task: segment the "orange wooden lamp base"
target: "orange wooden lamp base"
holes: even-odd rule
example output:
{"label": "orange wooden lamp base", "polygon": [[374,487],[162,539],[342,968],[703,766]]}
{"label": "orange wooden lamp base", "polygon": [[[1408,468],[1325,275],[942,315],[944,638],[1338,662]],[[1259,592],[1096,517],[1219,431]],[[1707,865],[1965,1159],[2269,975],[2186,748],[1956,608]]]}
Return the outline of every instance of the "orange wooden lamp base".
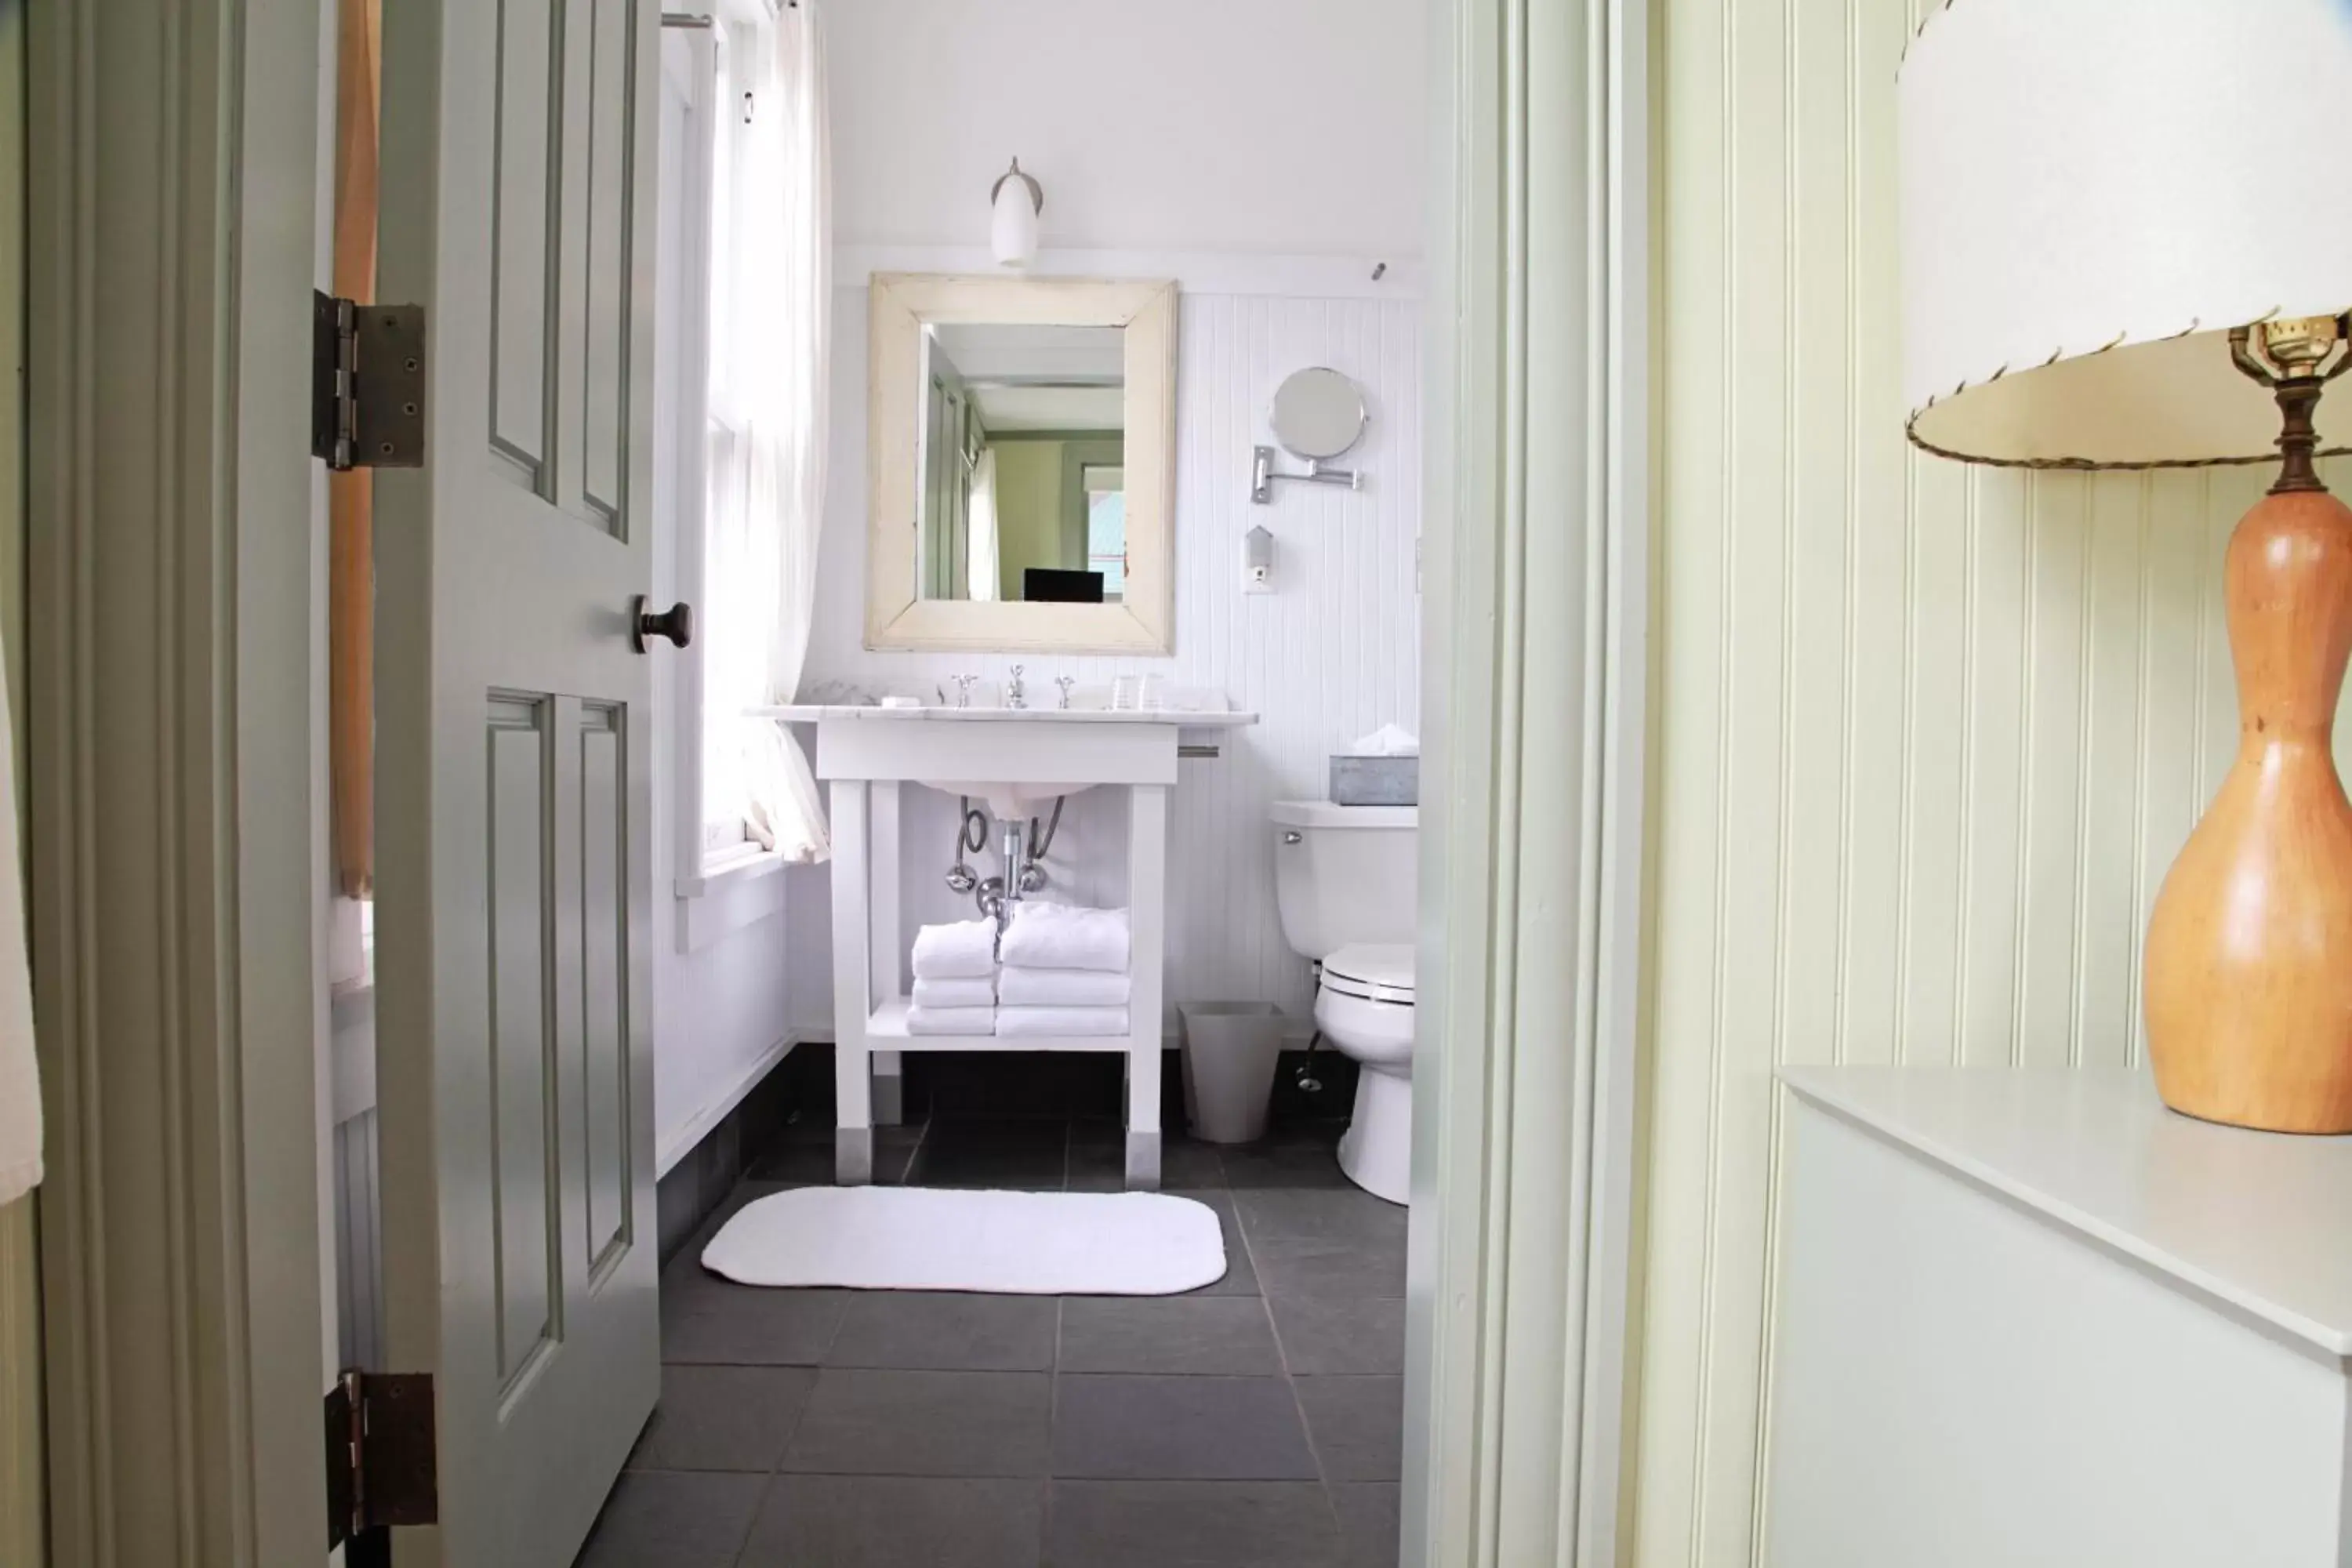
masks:
{"label": "orange wooden lamp base", "polygon": [[2226,603],[2241,710],[2241,749],[2229,776],[2164,881],[2147,941],[2145,1001],[2151,1060],[2161,1098],[2177,1111],[2209,1121],[2290,1133],[2352,1133],[2352,811],[2331,755],[2335,713],[2352,648],[2352,510],[2321,487],[2312,465],[2311,411],[2319,398],[2318,379],[2276,384],[2288,425],[2280,484],[2240,522],[2227,552]]}

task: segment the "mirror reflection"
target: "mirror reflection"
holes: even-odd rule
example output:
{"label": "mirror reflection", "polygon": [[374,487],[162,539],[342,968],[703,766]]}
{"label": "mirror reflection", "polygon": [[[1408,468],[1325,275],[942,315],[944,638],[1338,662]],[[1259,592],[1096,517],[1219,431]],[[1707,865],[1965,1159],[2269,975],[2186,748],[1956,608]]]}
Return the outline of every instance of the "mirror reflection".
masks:
{"label": "mirror reflection", "polygon": [[923,396],[917,436],[919,597],[939,600],[1120,603],[1127,577],[1125,329],[1117,326],[932,321],[924,327]]}
{"label": "mirror reflection", "polygon": [[1276,391],[1269,419],[1277,440],[1294,456],[1313,460],[1329,459],[1342,455],[1356,446],[1369,419],[1361,392],[1347,375],[1328,367],[1313,367],[1292,374]]}

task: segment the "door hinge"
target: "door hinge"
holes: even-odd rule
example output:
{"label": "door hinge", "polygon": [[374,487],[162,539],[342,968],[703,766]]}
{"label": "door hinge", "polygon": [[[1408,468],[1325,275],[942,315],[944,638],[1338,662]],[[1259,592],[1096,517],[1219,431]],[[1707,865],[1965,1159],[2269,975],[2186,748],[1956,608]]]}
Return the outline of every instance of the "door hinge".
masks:
{"label": "door hinge", "polygon": [[427,1524],[438,1521],[434,1381],[430,1374],[345,1372],[325,1400],[325,1420],[330,1549],[383,1527]]}
{"label": "door hinge", "polygon": [[312,452],[337,471],[363,468],[417,468],[425,462],[425,308],[414,305],[365,305],[314,290]]}

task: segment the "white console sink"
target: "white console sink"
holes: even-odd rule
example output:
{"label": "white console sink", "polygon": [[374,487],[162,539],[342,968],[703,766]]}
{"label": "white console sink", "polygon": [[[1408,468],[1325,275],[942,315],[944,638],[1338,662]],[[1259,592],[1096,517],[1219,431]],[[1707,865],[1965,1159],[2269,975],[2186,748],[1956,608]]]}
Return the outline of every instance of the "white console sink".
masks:
{"label": "white console sink", "polygon": [[[1218,746],[1181,735],[1253,725],[1256,715],[1193,708],[1144,710],[798,705],[754,710],[761,718],[815,727],[814,773],[830,788],[834,858],[831,879],[837,1181],[860,1184],[873,1177],[873,1125],[896,1119],[902,1051],[1036,1049],[1118,1052],[1128,1057],[1126,1176],[1130,1188],[1154,1188],[1159,1183],[1168,799],[1179,778],[1179,758],[1216,756]],[[1000,819],[1028,817],[1055,798],[1107,785],[1129,791],[1128,887],[1131,932],[1130,1001],[1124,1032],[1093,1038],[911,1034],[901,960],[908,935],[901,909],[901,783],[984,800]]]}
{"label": "white console sink", "polygon": [[929,788],[949,795],[983,800],[990,814],[1000,820],[1034,815],[1058,798],[1077,794],[1092,786],[1085,784],[924,780],[918,781]]}
{"label": "white console sink", "polygon": [[901,777],[950,795],[980,799],[998,819],[1034,816],[1056,800],[1103,784],[1132,784],[1158,776],[1145,757],[1173,756],[1171,731],[1223,729],[1253,724],[1255,715],[1221,710],[1135,710],[926,706],[917,707],[807,705],[755,710],[762,717],[819,725],[819,776]]}

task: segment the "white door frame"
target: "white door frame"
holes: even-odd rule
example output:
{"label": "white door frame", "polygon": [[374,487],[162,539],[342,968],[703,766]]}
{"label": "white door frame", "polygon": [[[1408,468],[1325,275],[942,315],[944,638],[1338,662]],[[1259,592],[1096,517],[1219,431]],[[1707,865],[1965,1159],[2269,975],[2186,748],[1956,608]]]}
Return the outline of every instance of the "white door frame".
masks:
{"label": "white door frame", "polygon": [[[323,1552],[314,899],[327,884],[312,819],[311,478],[305,447],[317,119],[315,8],[232,0],[50,0],[32,12],[31,757],[36,962],[53,1164],[44,1200],[53,1563],[103,1568],[315,1562]],[[1649,638],[1648,0],[1438,0],[1433,8],[1434,201],[1424,644],[1423,1021],[1411,1284],[1405,1562],[1431,1566],[1616,1562],[1628,1373]]]}
{"label": "white door frame", "polygon": [[50,1160],[41,1201],[51,1562],[60,1568],[268,1568],[325,1560],[323,1382],[316,910],[327,887],[323,838],[314,832],[312,605],[318,554],[308,442],[320,23],[316,6],[249,0],[44,0],[30,15],[28,755],[33,959]]}
{"label": "white door frame", "polygon": [[1626,1450],[1644,869],[1643,805],[1650,609],[1649,0],[1437,0],[1433,21],[1433,189],[1425,570],[1420,1013],[1409,1302],[1404,1563],[1428,1567],[1617,1563]]}

